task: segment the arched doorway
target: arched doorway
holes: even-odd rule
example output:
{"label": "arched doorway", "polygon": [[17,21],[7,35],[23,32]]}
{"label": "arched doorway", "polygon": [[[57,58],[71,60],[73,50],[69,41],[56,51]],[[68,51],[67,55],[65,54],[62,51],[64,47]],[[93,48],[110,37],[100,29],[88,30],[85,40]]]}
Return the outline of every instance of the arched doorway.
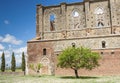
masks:
{"label": "arched doorway", "polygon": [[42,64],[42,68],[40,70],[41,74],[48,75],[50,75],[50,60],[46,57],[42,58],[42,59],[40,63]]}

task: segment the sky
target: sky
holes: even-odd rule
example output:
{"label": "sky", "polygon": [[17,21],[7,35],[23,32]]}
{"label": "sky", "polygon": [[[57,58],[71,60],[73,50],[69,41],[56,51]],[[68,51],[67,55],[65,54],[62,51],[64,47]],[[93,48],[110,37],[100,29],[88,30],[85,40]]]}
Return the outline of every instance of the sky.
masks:
{"label": "sky", "polygon": [[1,57],[3,52],[5,53],[6,63],[9,67],[11,62],[11,56],[13,51],[15,54],[17,66],[21,64],[21,58],[22,52],[25,52],[26,56],[27,50],[27,41],[30,40],[35,37],[36,33],[36,5],[41,4],[44,6],[57,5],[63,2],[70,3],[80,2],[83,0],[0,0],[0,65],[1,63]]}

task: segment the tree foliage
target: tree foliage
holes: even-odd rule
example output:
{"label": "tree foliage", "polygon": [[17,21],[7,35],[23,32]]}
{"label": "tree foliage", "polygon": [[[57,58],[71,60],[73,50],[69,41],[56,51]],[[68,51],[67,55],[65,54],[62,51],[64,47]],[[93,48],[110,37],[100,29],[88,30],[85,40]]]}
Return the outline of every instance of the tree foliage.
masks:
{"label": "tree foliage", "polygon": [[94,52],[93,53],[90,49],[82,47],[74,48],[76,47],[69,47],[64,50],[62,52],[58,57],[58,66],[62,68],[69,68],[73,69],[77,78],[80,77],[78,75],[78,71],[80,68],[84,68],[90,70],[91,70],[96,67],[99,66],[98,60],[100,59],[100,55],[98,53]]}
{"label": "tree foliage", "polygon": [[1,65],[1,71],[4,72],[5,70],[5,55],[3,51],[2,55],[1,60],[2,58]]}
{"label": "tree foliage", "polygon": [[11,69],[14,73],[16,69],[16,62],[14,54],[14,51],[12,54],[11,67]]}
{"label": "tree foliage", "polygon": [[26,65],[25,60],[25,56],[23,51],[22,56],[22,71],[25,71]]}

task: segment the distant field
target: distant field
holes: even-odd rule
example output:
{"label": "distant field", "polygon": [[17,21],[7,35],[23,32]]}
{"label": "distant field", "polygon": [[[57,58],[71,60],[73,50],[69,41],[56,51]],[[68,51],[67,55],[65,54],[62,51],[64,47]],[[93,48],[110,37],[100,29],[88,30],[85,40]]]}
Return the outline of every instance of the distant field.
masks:
{"label": "distant field", "polygon": [[4,75],[0,75],[0,83],[120,83],[120,76],[115,76],[101,77],[81,77],[78,79],[77,79],[73,77],[68,77],[54,76],[17,76],[9,75],[11,76]]}

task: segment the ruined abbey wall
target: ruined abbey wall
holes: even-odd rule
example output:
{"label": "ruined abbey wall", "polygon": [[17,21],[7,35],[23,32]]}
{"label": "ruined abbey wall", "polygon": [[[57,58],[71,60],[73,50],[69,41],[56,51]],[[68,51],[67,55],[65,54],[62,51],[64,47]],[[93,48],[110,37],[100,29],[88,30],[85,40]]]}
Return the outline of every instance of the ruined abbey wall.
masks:
{"label": "ruined abbey wall", "polygon": [[[70,46],[74,43],[76,47],[82,46],[90,48],[94,51],[100,53],[103,58],[100,62],[100,64],[104,64],[102,63],[103,59],[105,61],[104,65],[103,65],[97,69],[93,70],[93,72],[97,72],[94,74],[107,75],[120,74],[118,70],[120,70],[119,63],[120,65],[120,52],[119,54],[120,48],[120,0],[85,0],[82,2],[68,4],[66,3],[62,3],[59,5],[51,6],[47,6],[37,5],[36,16],[36,37],[29,41],[28,42],[28,67],[30,63],[38,64],[36,63],[41,63],[45,66],[38,72],[41,74],[50,74],[48,75],[55,74],[62,75],[62,69],[57,68],[57,57],[62,50],[69,46]],[[66,72],[67,75],[73,75],[69,72]],[[86,76],[88,72],[90,76],[91,75],[87,70]],[[111,67],[112,65],[114,69],[111,69]],[[29,74],[31,71],[29,67],[29,69]],[[118,67],[116,69],[115,65],[116,66]],[[111,66],[109,66],[109,62],[110,64]]]}

